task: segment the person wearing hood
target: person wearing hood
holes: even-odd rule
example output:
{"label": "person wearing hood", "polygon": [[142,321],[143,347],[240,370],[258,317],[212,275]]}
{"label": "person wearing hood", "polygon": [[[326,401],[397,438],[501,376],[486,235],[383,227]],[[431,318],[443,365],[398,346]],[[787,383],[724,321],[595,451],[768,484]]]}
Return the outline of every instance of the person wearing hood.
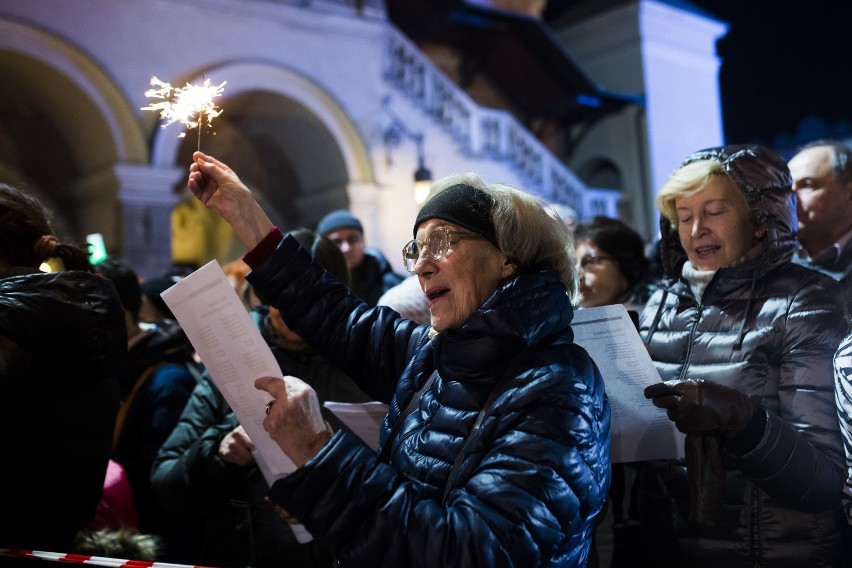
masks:
{"label": "person wearing hood", "polygon": [[[0,184],[0,411],[9,433],[4,440],[4,461],[0,471],[0,548],[71,551],[77,532],[87,526],[93,518],[102,493],[110,455],[113,427],[120,401],[120,378],[125,365],[126,337],[122,306],[112,283],[92,273],[86,248],[59,241],[51,225],[49,213],[35,198],[10,185]],[[49,259],[62,269],[46,274],[38,268]]]}
{"label": "person wearing hood", "polygon": [[823,566],[844,566],[840,509],[844,472],[843,450],[834,399],[832,355],[844,332],[840,285],[828,276],[791,263],[795,249],[796,203],[787,166],[777,153],[757,146],[727,146],[699,151],[688,157],[657,194],[665,275],[640,316],[640,332],[664,382],[647,387],[645,393],[685,435],[685,460],[644,462],[641,473],[640,516],[648,560],[662,566],[805,566],[817,561]]}
{"label": "person wearing hood", "polygon": [[430,304],[431,325],[418,325],[385,306],[371,308],[323,270],[292,237],[281,235],[230,167],[196,151],[187,184],[196,197],[227,220],[249,252],[244,258],[252,268],[246,279],[277,309],[288,326],[331,362],[346,371],[370,397],[390,404],[376,449],[344,430],[331,431],[322,419],[315,391],[296,378],[260,377],[254,384],[270,396],[263,427],[298,468],[272,485],[270,499],[298,521],[344,566],[431,567],[586,566],[595,517],[601,511],[609,486],[609,405],[600,373],[586,351],[573,342],[571,305],[577,286],[569,234],[560,220],[548,213],[536,197],[504,185],[484,183],[475,173],[440,179],[413,224],[413,239],[402,248],[405,267],[417,275]]}

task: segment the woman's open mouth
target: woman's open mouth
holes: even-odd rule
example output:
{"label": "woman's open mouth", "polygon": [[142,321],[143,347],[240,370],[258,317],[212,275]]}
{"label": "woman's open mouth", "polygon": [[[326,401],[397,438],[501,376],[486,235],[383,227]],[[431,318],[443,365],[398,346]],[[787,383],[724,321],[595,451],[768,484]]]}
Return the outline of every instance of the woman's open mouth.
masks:
{"label": "woman's open mouth", "polygon": [[445,295],[449,292],[449,288],[439,287],[434,287],[426,290],[426,296],[430,307],[439,299]]}

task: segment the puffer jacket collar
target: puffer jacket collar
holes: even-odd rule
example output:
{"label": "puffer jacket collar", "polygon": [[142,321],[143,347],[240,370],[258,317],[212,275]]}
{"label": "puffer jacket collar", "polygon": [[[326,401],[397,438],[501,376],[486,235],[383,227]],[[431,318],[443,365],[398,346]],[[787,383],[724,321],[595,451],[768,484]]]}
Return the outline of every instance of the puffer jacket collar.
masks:
{"label": "puffer jacket collar", "polygon": [[529,274],[521,274],[499,289],[460,326],[437,335],[433,340],[433,355],[436,368],[443,377],[464,377],[468,380],[493,380],[495,370],[503,367],[524,347],[541,342],[544,338],[557,334],[571,334],[570,325],[573,315],[568,295],[557,274],[551,270]]}

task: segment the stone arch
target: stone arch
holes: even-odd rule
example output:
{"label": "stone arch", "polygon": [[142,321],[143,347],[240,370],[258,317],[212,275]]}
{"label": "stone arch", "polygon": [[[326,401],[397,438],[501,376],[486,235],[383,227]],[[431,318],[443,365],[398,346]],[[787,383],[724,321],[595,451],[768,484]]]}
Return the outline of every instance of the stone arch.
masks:
{"label": "stone arch", "polygon": [[[271,63],[252,61],[230,63],[209,68],[189,79],[188,82],[200,82],[204,76],[228,81],[222,102],[253,92],[265,92],[280,95],[301,105],[331,134],[344,161],[349,180],[354,183],[374,183],[374,175],[368,150],[356,127],[343,109],[331,95],[321,87],[304,76],[290,69]],[[181,141],[165,129],[155,136],[152,148],[152,165],[167,166],[174,164],[179,154]]]}
{"label": "stone arch", "polygon": [[[201,74],[171,84],[197,83],[208,77],[214,85],[227,81],[222,98],[215,102],[225,111],[213,123],[214,137],[205,130],[200,141],[202,150],[227,162],[252,189],[275,223],[283,228],[302,226],[312,227],[323,214],[332,209],[349,207],[354,198],[363,201],[375,186],[372,166],[367,149],[355,126],[335,100],[318,85],[292,70],[273,64],[251,61],[231,63],[207,69]],[[214,251],[208,247],[215,240],[188,233],[178,238],[174,231],[209,224],[208,213],[183,200],[172,215],[173,241],[172,255],[177,261],[195,265],[204,257],[215,256],[221,261],[233,258],[240,247],[234,243]],[[189,164],[199,141],[196,132],[186,133],[186,137],[178,138],[179,127],[175,125],[157,131],[152,144],[152,165],[161,169],[177,164]]]}
{"label": "stone arch", "polygon": [[4,177],[13,182],[22,180],[57,214],[69,235],[79,239],[88,232],[102,232],[109,243],[120,243],[119,184],[113,169],[117,163],[147,163],[147,152],[145,142],[131,106],[111,78],[87,54],[65,40],[24,22],[0,19],[0,73],[4,78],[0,90],[0,109],[5,119],[0,121],[0,158]]}
{"label": "stone arch", "polygon": [[577,171],[578,176],[589,188],[624,190],[624,183],[621,169],[610,159],[602,157],[595,157],[584,162]]}

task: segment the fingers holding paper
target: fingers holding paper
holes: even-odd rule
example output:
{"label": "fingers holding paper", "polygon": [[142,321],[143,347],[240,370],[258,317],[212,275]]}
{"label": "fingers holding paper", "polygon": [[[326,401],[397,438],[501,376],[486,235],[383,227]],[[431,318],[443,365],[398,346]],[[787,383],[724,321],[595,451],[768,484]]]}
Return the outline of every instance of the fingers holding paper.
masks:
{"label": "fingers holding paper", "polygon": [[270,436],[295,464],[300,467],[316,454],[330,439],[334,433],[323,419],[316,392],[308,385],[296,377],[287,376],[283,379],[272,377],[263,377],[255,381],[255,387],[268,393],[274,401],[269,408],[269,412],[263,422],[263,426]]}
{"label": "fingers holding paper", "polygon": [[245,465],[254,462],[254,458],[251,452],[255,449],[251,440],[243,427],[240,425],[225,435],[220,443],[218,451],[219,456],[226,462],[238,465]]}

